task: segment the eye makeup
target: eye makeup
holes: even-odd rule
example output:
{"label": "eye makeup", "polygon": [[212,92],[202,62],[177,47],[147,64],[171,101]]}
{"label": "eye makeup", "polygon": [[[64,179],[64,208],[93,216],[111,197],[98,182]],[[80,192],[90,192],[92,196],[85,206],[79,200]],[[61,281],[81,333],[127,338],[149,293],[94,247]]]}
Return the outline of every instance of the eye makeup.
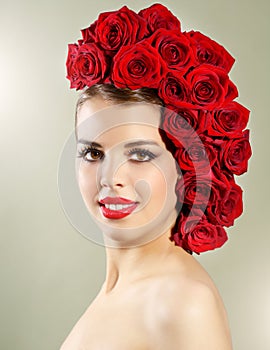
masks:
{"label": "eye makeup", "polygon": [[140,162],[146,162],[150,161],[155,158],[156,158],[156,155],[147,149],[136,148],[132,148],[127,152],[127,156],[128,154],[130,160]]}
{"label": "eye makeup", "polygon": [[[128,160],[135,162],[148,162],[156,158],[159,155],[154,153],[147,148],[141,146],[151,145],[161,147],[155,141],[149,140],[137,140],[135,141],[124,144],[124,149],[131,148],[125,151],[123,155],[127,156]],[[81,158],[86,161],[91,162],[101,160],[105,157],[105,153],[102,149],[102,145],[98,144],[98,143],[80,139],[77,144],[82,144],[78,148],[78,158]]]}
{"label": "eye makeup", "polygon": [[85,145],[80,149],[78,149],[78,154],[77,158],[84,158],[82,159],[86,161],[93,162],[101,159],[104,157],[104,153],[100,150],[92,146],[86,145]]}

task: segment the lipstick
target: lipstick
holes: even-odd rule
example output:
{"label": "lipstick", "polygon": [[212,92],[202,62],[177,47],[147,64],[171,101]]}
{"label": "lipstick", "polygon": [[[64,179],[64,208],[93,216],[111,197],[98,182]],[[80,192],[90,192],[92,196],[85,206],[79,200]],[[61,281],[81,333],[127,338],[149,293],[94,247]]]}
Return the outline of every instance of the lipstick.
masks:
{"label": "lipstick", "polygon": [[125,198],[119,197],[107,197],[103,199],[99,201],[99,202],[101,206],[101,210],[104,217],[111,219],[120,219],[125,217],[132,213],[136,208],[138,204],[138,203]]}

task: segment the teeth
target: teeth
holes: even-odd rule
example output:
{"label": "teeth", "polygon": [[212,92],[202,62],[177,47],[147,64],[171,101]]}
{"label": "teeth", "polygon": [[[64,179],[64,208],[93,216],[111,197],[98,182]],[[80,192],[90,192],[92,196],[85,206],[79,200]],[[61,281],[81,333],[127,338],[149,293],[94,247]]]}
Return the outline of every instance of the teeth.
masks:
{"label": "teeth", "polygon": [[129,207],[133,205],[134,204],[105,204],[105,207],[110,210],[122,210]]}

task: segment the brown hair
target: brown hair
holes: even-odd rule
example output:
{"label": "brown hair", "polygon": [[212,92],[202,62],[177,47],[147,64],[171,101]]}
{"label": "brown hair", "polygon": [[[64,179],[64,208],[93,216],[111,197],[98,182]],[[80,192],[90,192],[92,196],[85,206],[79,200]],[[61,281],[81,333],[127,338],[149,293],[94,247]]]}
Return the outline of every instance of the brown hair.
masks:
{"label": "brown hair", "polygon": [[[75,122],[75,131],[77,124],[77,113],[80,108],[86,101],[98,96],[102,98],[103,100],[113,104],[122,103],[142,102],[151,103],[164,107],[164,103],[159,97],[156,89],[145,88],[141,88],[136,90],[132,90],[128,88],[117,88],[111,84],[97,84],[86,88],[80,95],[76,105]],[[172,141],[168,137],[165,131],[160,128],[159,131],[160,135],[168,150],[174,155],[176,148]],[[162,115],[162,109],[161,111],[161,117]]]}
{"label": "brown hair", "polygon": [[145,88],[141,88],[136,90],[132,90],[127,88],[121,89],[117,88],[113,85],[109,84],[96,84],[92,86],[85,89],[79,97],[76,105],[75,124],[75,128],[77,124],[77,113],[80,108],[86,101],[91,99],[97,96],[101,97],[105,101],[107,101],[113,104],[121,103],[134,102],[142,102],[153,103],[158,105],[163,106],[163,101],[159,98],[157,93],[155,89]]}

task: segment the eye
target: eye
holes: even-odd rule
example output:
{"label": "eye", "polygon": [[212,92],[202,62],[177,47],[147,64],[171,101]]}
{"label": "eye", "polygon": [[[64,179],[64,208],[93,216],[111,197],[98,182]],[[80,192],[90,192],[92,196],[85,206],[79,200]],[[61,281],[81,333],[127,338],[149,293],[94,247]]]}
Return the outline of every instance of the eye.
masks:
{"label": "eye", "polygon": [[140,162],[145,162],[150,161],[156,157],[153,153],[148,150],[144,149],[131,149],[128,153],[129,157],[130,155],[130,160]]}
{"label": "eye", "polygon": [[92,162],[97,161],[103,158],[104,155],[103,152],[95,148],[89,147],[83,147],[82,149],[78,151],[79,156],[77,157],[82,158],[86,161]]}

